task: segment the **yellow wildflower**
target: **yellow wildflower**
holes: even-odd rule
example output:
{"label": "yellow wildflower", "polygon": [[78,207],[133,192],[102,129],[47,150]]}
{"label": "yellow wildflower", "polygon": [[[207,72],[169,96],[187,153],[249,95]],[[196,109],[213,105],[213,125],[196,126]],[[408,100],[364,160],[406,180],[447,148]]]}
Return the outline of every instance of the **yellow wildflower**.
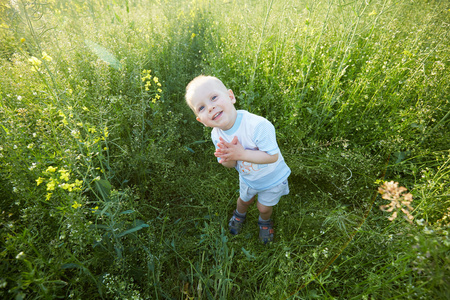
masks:
{"label": "yellow wildflower", "polygon": [[153,77],[153,81],[156,83],[158,83],[159,80],[158,77],[154,76],[156,77]]}
{"label": "yellow wildflower", "polygon": [[82,186],[83,181],[81,180],[76,179],[75,182],[75,186],[79,187]]}
{"label": "yellow wildflower", "polygon": [[42,59],[47,61],[51,61],[52,59],[53,58],[49,56],[46,52],[42,52]]}
{"label": "yellow wildflower", "polygon": [[62,188],[62,189],[72,191],[72,187],[71,184],[63,183],[58,186]]}
{"label": "yellow wildflower", "polygon": [[32,63],[31,64],[36,67],[40,66],[42,62],[42,61],[37,58],[33,56],[27,60]]}
{"label": "yellow wildflower", "polygon": [[52,178],[51,181],[47,183],[47,190],[50,191],[54,190],[56,185],[56,183]]}
{"label": "yellow wildflower", "polygon": [[70,180],[69,179],[70,174],[67,170],[63,169],[60,169],[62,170],[57,171],[61,173],[60,178],[61,180],[65,180],[66,182]]}
{"label": "yellow wildflower", "polygon": [[58,167],[49,166],[46,170],[46,172],[53,172],[51,173],[55,172]]}
{"label": "yellow wildflower", "polygon": [[59,116],[63,118],[61,122],[65,125],[68,125],[68,123],[66,119],[66,115],[60,110],[58,112]]}
{"label": "yellow wildflower", "polygon": [[47,193],[46,197],[46,201],[47,201],[51,198],[52,194],[53,193]]}
{"label": "yellow wildflower", "polygon": [[44,178],[38,177],[40,178],[36,179],[37,185],[38,187],[44,180]]}
{"label": "yellow wildflower", "polygon": [[142,72],[142,76],[141,78],[142,82],[144,82],[148,79],[149,80],[151,80],[152,76],[150,75],[151,71],[152,70],[145,70],[145,68]]}
{"label": "yellow wildflower", "polygon": [[76,209],[82,206],[83,205],[79,204],[76,200],[72,206],[72,207]]}

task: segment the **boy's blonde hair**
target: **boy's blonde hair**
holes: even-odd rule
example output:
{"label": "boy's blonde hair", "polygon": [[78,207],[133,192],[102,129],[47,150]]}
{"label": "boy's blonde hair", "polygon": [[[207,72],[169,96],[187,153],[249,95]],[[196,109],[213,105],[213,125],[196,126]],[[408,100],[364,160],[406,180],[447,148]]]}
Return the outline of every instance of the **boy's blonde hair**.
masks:
{"label": "boy's blonde hair", "polygon": [[197,87],[201,84],[206,80],[210,79],[214,81],[215,83],[219,85],[219,87],[225,89],[223,90],[228,90],[221,80],[216,77],[212,76],[199,75],[189,82],[187,86],[186,85],[186,90],[185,99],[187,104],[193,109],[190,103],[193,95]]}

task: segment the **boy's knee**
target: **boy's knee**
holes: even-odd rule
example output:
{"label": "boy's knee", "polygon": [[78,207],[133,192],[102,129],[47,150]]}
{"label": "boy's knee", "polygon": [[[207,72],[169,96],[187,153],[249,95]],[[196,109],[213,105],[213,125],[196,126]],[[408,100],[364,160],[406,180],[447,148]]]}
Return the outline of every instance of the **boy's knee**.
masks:
{"label": "boy's knee", "polygon": [[253,202],[255,199],[255,197],[254,197],[248,201],[243,201],[239,196],[238,200],[242,205],[246,206],[250,206]]}
{"label": "boy's knee", "polygon": [[271,206],[267,206],[263,205],[258,202],[258,206],[257,206],[260,213],[263,214],[264,214],[272,212],[272,208],[273,209]]}

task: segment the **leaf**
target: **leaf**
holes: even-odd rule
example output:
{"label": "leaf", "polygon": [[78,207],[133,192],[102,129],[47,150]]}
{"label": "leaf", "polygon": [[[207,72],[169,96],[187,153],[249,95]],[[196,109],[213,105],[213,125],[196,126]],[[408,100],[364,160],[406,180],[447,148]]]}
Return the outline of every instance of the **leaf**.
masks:
{"label": "leaf", "polygon": [[243,247],[242,246],[242,250],[245,255],[246,255],[247,259],[251,261],[252,260],[256,259],[257,258],[253,255]]}
{"label": "leaf", "polygon": [[409,151],[403,151],[401,152],[396,152],[392,155],[396,158],[395,164],[397,164],[403,161],[411,152]]}
{"label": "leaf", "polygon": [[186,149],[192,153],[196,153],[195,152],[192,148],[185,146],[184,146]]}
{"label": "leaf", "polygon": [[147,224],[141,224],[131,229],[129,229],[125,231],[124,231],[118,235],[118,237],[122,237],[126,235],[137,231],[143,229],[141,228],[149,227],[149,225]]}
{"label": "leaf", "polygon": [[69,269],[76,268],[81,269],[80,265],[79,265],[75,263],[66,263],[68,264],[63,264],[61,267],[61,269]]}
{"label": "leaf", "polygon": [[120,23],[122,23],[122,21],[120,17],[118,17],[120,16],[116,14],[118,13],[113,13],[116,15],[114,16],[116,20]]}
{"label": "leaf", "polygon": [[50,280],[52,281],[48,281],[45,283],[55,284],[64,285],[62,286],[68,285],[68,283],[64,281],[60,280]]}
{"label": "leaf", "polygon": [[126,214],[130,214],[136,212],[133,210],[127,210],[122,212],[121,211],[120,215]]}
{"label": "leaf", "polygon": [[195,144],[193,145],[198,144],[202,144],[208,142],[207,140],[197,140],[199,141],[195,141],[191,144]]}
{"label": "leaf", "polygon": [[114,247],[114,248],[116,252],[117,257],[120,259],[122,259],[122,255],[123,249],[122,251],[121,247]]}
{"label": "leaf", "polygon": [[92,225],[91,224],[92,228],[101,229],[110,230],[110,227],[106,225],[100,224],[95,224],[97,225]]}
{"label": "leaf", "polygon": [[108,180],[102,179],[95,181],[95,183],[96,187],[99,193],[100,193],[104,200],[109,200],[109,198],[112,186],[111,185]]}
{"label": "leaf", "polygon": [[85,42],[88,48],[102,60],[109,64],[112,67],[117,70],[121,68],[121,64],[120,63],[114,55],[107,49],[90,40],[86,39]]}
{"label": "leaf", "polygon": [[1,126],[4,131],[5,131],[6,135],[10,134],[9,133],[8,129],[2,125]]}

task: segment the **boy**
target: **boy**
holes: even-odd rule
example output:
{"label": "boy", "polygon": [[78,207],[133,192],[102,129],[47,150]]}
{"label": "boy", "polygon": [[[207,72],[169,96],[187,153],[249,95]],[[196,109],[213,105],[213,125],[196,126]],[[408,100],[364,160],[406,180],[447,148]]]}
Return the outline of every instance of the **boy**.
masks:
{"label": "boy", "polygon": [[186,102],[194,112],[197,120],[208,127],[212,127],[211,137],[216,147],[215,156],[222,165],[229,168],[235,168],[239,172],[240,184],[240,195],[237,201],[237,206],[229,222],[229,229],[232,235],[239,234],[246,217],[248,206],[253,203],[258,194],[257,207],[260,213],[258,224],[260,228],[259,238],[265,244],[272,242],[274,237],[273,223],[270,218],[273,210],[273,206],[277,204],[281,196],[289,194],[287,179],[291,171],[284,161],[276,141],[275,130],[272,124],[266,119],[243,110],[236,110],[234,106],[236,100],[232,90],[228,90],[222,82],[216,77],[202,75],[193,79],[186,87]]}

